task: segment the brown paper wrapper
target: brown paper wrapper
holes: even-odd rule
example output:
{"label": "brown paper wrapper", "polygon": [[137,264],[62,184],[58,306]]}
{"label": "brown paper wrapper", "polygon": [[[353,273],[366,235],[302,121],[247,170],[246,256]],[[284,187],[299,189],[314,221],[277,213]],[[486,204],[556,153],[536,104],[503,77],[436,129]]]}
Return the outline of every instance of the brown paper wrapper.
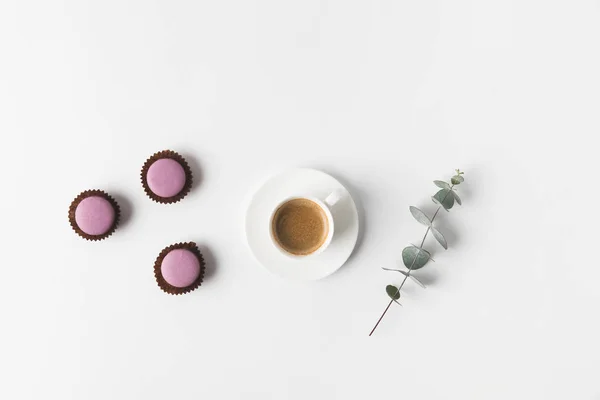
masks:
{"label": "brown paper wrapper", "polygon": [[[176,295],[184,294],[192,291],[198,288],[202,283],[205,271],[205,260],[195,242],[188,242],[186,243],[180,243],[174,244],[163,249],[157,258],[154,265],[154,274],[159,287],[165,292],[169,294]],[[166,282],[162,275],[161,268],[162,261],[169,252],[176,249],[185,249],[190,251],[197,256],[200,264],[200,273],[194,283],[186,287],[175,287]]]}
{"label": "brown paper wrapper", "polygon": [[[147,196],[154,201],[159,203],[166,204],[176,203],[185,197],[191,189],[192,183],[192,172],[186,160],[181,155],[174,151],[170,150],[165,150],[156,153],[149,158],[142,167],[141,176],[142,185]],[[150,167],[154,162],[160,159],[164,159],[165,158],[172,159],[179,163],[184,169],[186,177],[186,181],[184,186],[180,192],[177,195],[167,198],[159,196],[152,192],[147,181],[147,174]]]}
{"label": "brown paper wrapper", "polygon": [[[72,202],[70,205],[68,215],[70,225],[77,234],[83,238],[90,241],[98,241],[103,240],[112,235],[117,228],[120,220],[120,208],[115,199],[102,190],[86,190],[78,195]],[[75,218],[75,211],[80,202],[85,199],[93,196],[97,196],[105,198],[111,204],[115,211],[115,219],[112,225],[108,231],[101,235],[90,235],[82,231],[77,224]]]}

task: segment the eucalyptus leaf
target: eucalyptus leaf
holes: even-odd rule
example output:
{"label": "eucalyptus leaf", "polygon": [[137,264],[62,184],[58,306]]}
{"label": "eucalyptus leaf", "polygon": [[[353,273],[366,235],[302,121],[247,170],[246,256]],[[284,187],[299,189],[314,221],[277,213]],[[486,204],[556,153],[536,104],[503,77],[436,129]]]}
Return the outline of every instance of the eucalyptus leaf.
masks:
{"label": "eucalyptus leaf", "polygon": [[459,185],[460,183],[464,182],[464,178],[460,175],[456,175],[451,178],[451,183],[454,185]]}
{"label": "eucalyptus leaf", "polygon": [[431,229],[432,233],[434,237],[443,248],[446,249],[448,248],[446,239],[445,238],[439,230],[432,226]]}
{"label": "eucalyptus leaf", "polygon": [[446,210],[448,210],[452,208],[454,204],[455,198],[450,194],[451,190],[447,189],[443,189],[439,191],[433,196],[434,201],[439,204]]}
{"label": "eucalyptus leaf", "polygon": [[398,300],[400,297],[400,293],[398,288],[392,285],[387,285],[386,288],[386,292],[391,299],[394,300]]}
{"label": "eucalyptus leaf", "polygon": [[425,289],[427,287],[413,275],[408,273],[408,272],[398,270],[400,273],[407,277],[409,277],[416,283],[420,286]]}
{"label": "eucalyptus leaf", "polygon": [[455,201],[460,205],[462,205],[462,202],[460,198],[457,193],[453,190],[451,191],[453,198],[454,196]]}
{"label": "eucalyptus leaf", "polygon": [[416,270],[422,268],[429,260],[431,256],[426,250],[419,248],[415,246],[408,246],[403,249],[402,254],[402,259],[405,266],[410,270]]}
{"label": "eucalyptus leaf", "polygon": [[407,277],[409,277],[414,281],[420,286],[423,288],[426,288],[426,286],[413,275],[412,275],[405,271],[394,269],[393,269],[382,267],[383,270],[389,271],[398,272]]}
{"label": "eucalyptus leaf", "polygon": [[420,223],[426,226],[431,226],[431,220],[419,209],[413,206],[410,206],[409,209],[414,218]]}
{"label": "eucalyptus leaf", "polygon": [[440,188],[445,189],[450,189],[451,187],[447,182],[438,180],[436,180],[435,179],[434,184]]}
{"label": "eucalyptus leaf", "polygon": [[[423,249],[420,250],[424,252],[428,255],[430,261],[436,262],[435,261],[429,252]],[[413,247],[414,247],[418,249],[420,247],[418,246],[417,246],[413,243],[408,243]]]}

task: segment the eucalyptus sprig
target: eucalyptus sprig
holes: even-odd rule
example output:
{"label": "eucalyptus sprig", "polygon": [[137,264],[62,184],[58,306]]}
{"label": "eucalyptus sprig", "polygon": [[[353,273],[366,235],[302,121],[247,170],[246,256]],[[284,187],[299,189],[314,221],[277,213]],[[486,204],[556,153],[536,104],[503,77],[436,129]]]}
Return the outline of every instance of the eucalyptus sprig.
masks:
{"label": "eucalyptus sprig", "polygon": [[448,211],[456,204],[463,205],[454,187],[464,182],[463,172],[457,169],[455,175],[450,179],[450,183],[443,181],[435,180],[434,184],[441,189],[431,198],[439,206],[431,218],[418,208],[413,206],[409,207],[410,212],[417,221],[427,227],[427,229],[419,246],[416,246],[412,244],[404,248],[402,252],[402,260],[407,269],[406,271],[402,270],[383,268],[385,270],[398,272],[404,276],[403,280],[399,286],[387,285],[385,289],[387,294],[391,299],[381,316],[368,336],[371,336],[387,312],[390,307],[394,302],[401,305],[398,301],[401,296],[401,290],[409,277],[416,283],[425,289],[425,285],[412,275],[412,271],[419,269],[426,265],[431,258],[431,254],[422,247],[430,231],[436,240],[444,249],[448,248],[447,241],[443,235],[433,224],[439,212],[442,208]]}

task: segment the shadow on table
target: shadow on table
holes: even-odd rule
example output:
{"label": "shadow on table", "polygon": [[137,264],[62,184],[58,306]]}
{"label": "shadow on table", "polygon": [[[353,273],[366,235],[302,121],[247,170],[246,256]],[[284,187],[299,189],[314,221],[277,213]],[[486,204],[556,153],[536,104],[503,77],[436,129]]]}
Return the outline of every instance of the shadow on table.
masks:
{"label": "shadow on table", "polygon": [[205,263],[205,267],[204,282],[210,281],[212,279],[216,276],[218,267],[218,262],[211,249],[206,245],[200,242],[196,242],[200,251],[203,256]]}
{"label": "shadow on table", "polygon": [[198,159],[195,155],[186,152],[182,154],[189,166],[192,174],[192,187],[190,193],[194,193],[200,187],[203,180],[203,171],[202,166]]}
{"label": "shadow on table", "polygon": [[130,222],[132,218],[134,213],[133,209],[133,205],[129,198],[124,195],[118,191],[112,191],[108,193],[115,199],[119,206],[120,210],[120,218],[119,227],[126,227]]}

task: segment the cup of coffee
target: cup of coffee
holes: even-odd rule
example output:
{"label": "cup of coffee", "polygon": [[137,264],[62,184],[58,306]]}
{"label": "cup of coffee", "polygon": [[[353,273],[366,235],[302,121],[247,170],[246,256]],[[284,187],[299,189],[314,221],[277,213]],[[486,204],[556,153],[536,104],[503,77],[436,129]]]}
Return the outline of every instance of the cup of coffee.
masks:
{"label": "cup of coffee", "polygon": [[283,254],[295,258],[300,258],[315,255],[324,251],[330,245],[334,232],[334,220],[330,209],[342,198],[343,191],[339,190],[332,193],[323,200],[311,197],[298,196],[287,198],[276,206],[270,218],[270,228],[271,238],[274,244]]}

